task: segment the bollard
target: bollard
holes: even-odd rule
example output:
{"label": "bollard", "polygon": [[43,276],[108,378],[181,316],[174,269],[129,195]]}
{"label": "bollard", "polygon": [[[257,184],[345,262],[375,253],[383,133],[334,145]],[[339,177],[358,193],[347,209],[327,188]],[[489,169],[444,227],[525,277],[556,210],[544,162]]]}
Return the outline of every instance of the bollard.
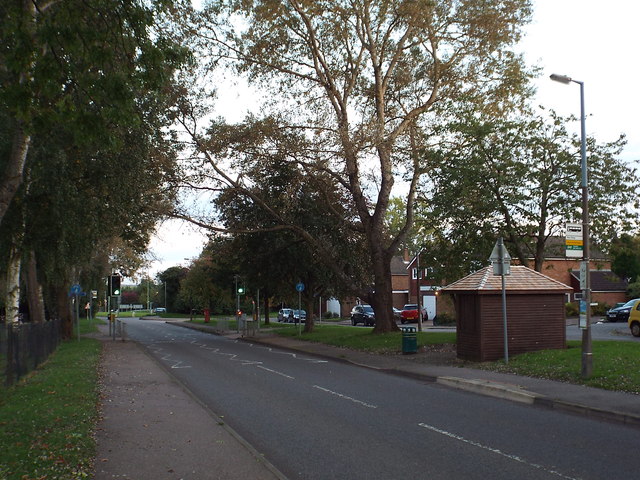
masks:
{"label": "bollard", "polygon": [[402,354],[413,354],[417,353],[417,333],[415,327],[401,327],[402,333]]}

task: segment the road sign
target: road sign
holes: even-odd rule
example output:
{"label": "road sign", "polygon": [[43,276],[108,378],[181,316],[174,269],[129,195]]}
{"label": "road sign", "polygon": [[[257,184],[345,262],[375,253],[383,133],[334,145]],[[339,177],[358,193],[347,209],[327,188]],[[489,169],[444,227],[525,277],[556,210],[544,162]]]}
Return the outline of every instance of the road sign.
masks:
{"label": "road sign", "polygon": [[492,263],[494,275],[510,275],[510,264],[511,258],[503,243],[501,236],[496,243],[492,251],[491,255],[489,259]]}
{"label": "road sign", "polygon": [[75,284],[71,286],[70,293],[73,295],[78,295],[80,294],[82,290],[80,285],[76,284]]}
{"label": "road sign", "polygon": [[300,282],[296,284],[296,291],[300,292],[304,291],[305,286],[304,285],[302,282]]}
{"label": "road sign", "polygon": [[577,258],[583,257],[583,228],[582,224],[574,223],[566,223],[566,251],[565,255],[568,257]]}

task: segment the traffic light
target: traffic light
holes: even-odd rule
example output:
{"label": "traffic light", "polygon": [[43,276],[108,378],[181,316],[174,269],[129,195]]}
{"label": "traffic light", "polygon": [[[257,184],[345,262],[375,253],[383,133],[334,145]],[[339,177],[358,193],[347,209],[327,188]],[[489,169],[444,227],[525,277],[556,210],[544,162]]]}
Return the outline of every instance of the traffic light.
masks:
{"label": "traffic light", "polygon": [[119,296],[121,292],[121,276],[117,275],[111,275],[109,278],[109,295],[112,296]]}

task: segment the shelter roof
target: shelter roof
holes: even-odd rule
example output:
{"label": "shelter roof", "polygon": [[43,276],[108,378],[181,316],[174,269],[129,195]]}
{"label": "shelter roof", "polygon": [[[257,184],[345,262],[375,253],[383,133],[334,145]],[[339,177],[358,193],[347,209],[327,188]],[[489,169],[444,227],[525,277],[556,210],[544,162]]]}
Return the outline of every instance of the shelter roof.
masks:
{"label": "shelter roof", "polygon": [[[568,293],[573,291],[573,288],[547,276],[524,266],[512,265],[510,268],[510,275],[505,275],[505,290],[514,293],[539,293],[543,292],[560,293]],[[494,275],[492,266],[488,266],[473,273],[443,288],[441,291],[447,293],[475,292],[485,294],[495,294],[502,291],[502,279],[500,275]]]}

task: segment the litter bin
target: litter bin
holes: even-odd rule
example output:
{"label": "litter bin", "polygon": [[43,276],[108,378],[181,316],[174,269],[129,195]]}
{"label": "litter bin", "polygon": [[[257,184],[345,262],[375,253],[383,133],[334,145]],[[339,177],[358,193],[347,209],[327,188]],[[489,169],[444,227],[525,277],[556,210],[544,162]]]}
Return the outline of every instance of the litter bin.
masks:
{"label": "litter bin", "polygon": [[413,354],[417,353],[417,332],[415,327],[401,327],[402,333],[402,354]]}

